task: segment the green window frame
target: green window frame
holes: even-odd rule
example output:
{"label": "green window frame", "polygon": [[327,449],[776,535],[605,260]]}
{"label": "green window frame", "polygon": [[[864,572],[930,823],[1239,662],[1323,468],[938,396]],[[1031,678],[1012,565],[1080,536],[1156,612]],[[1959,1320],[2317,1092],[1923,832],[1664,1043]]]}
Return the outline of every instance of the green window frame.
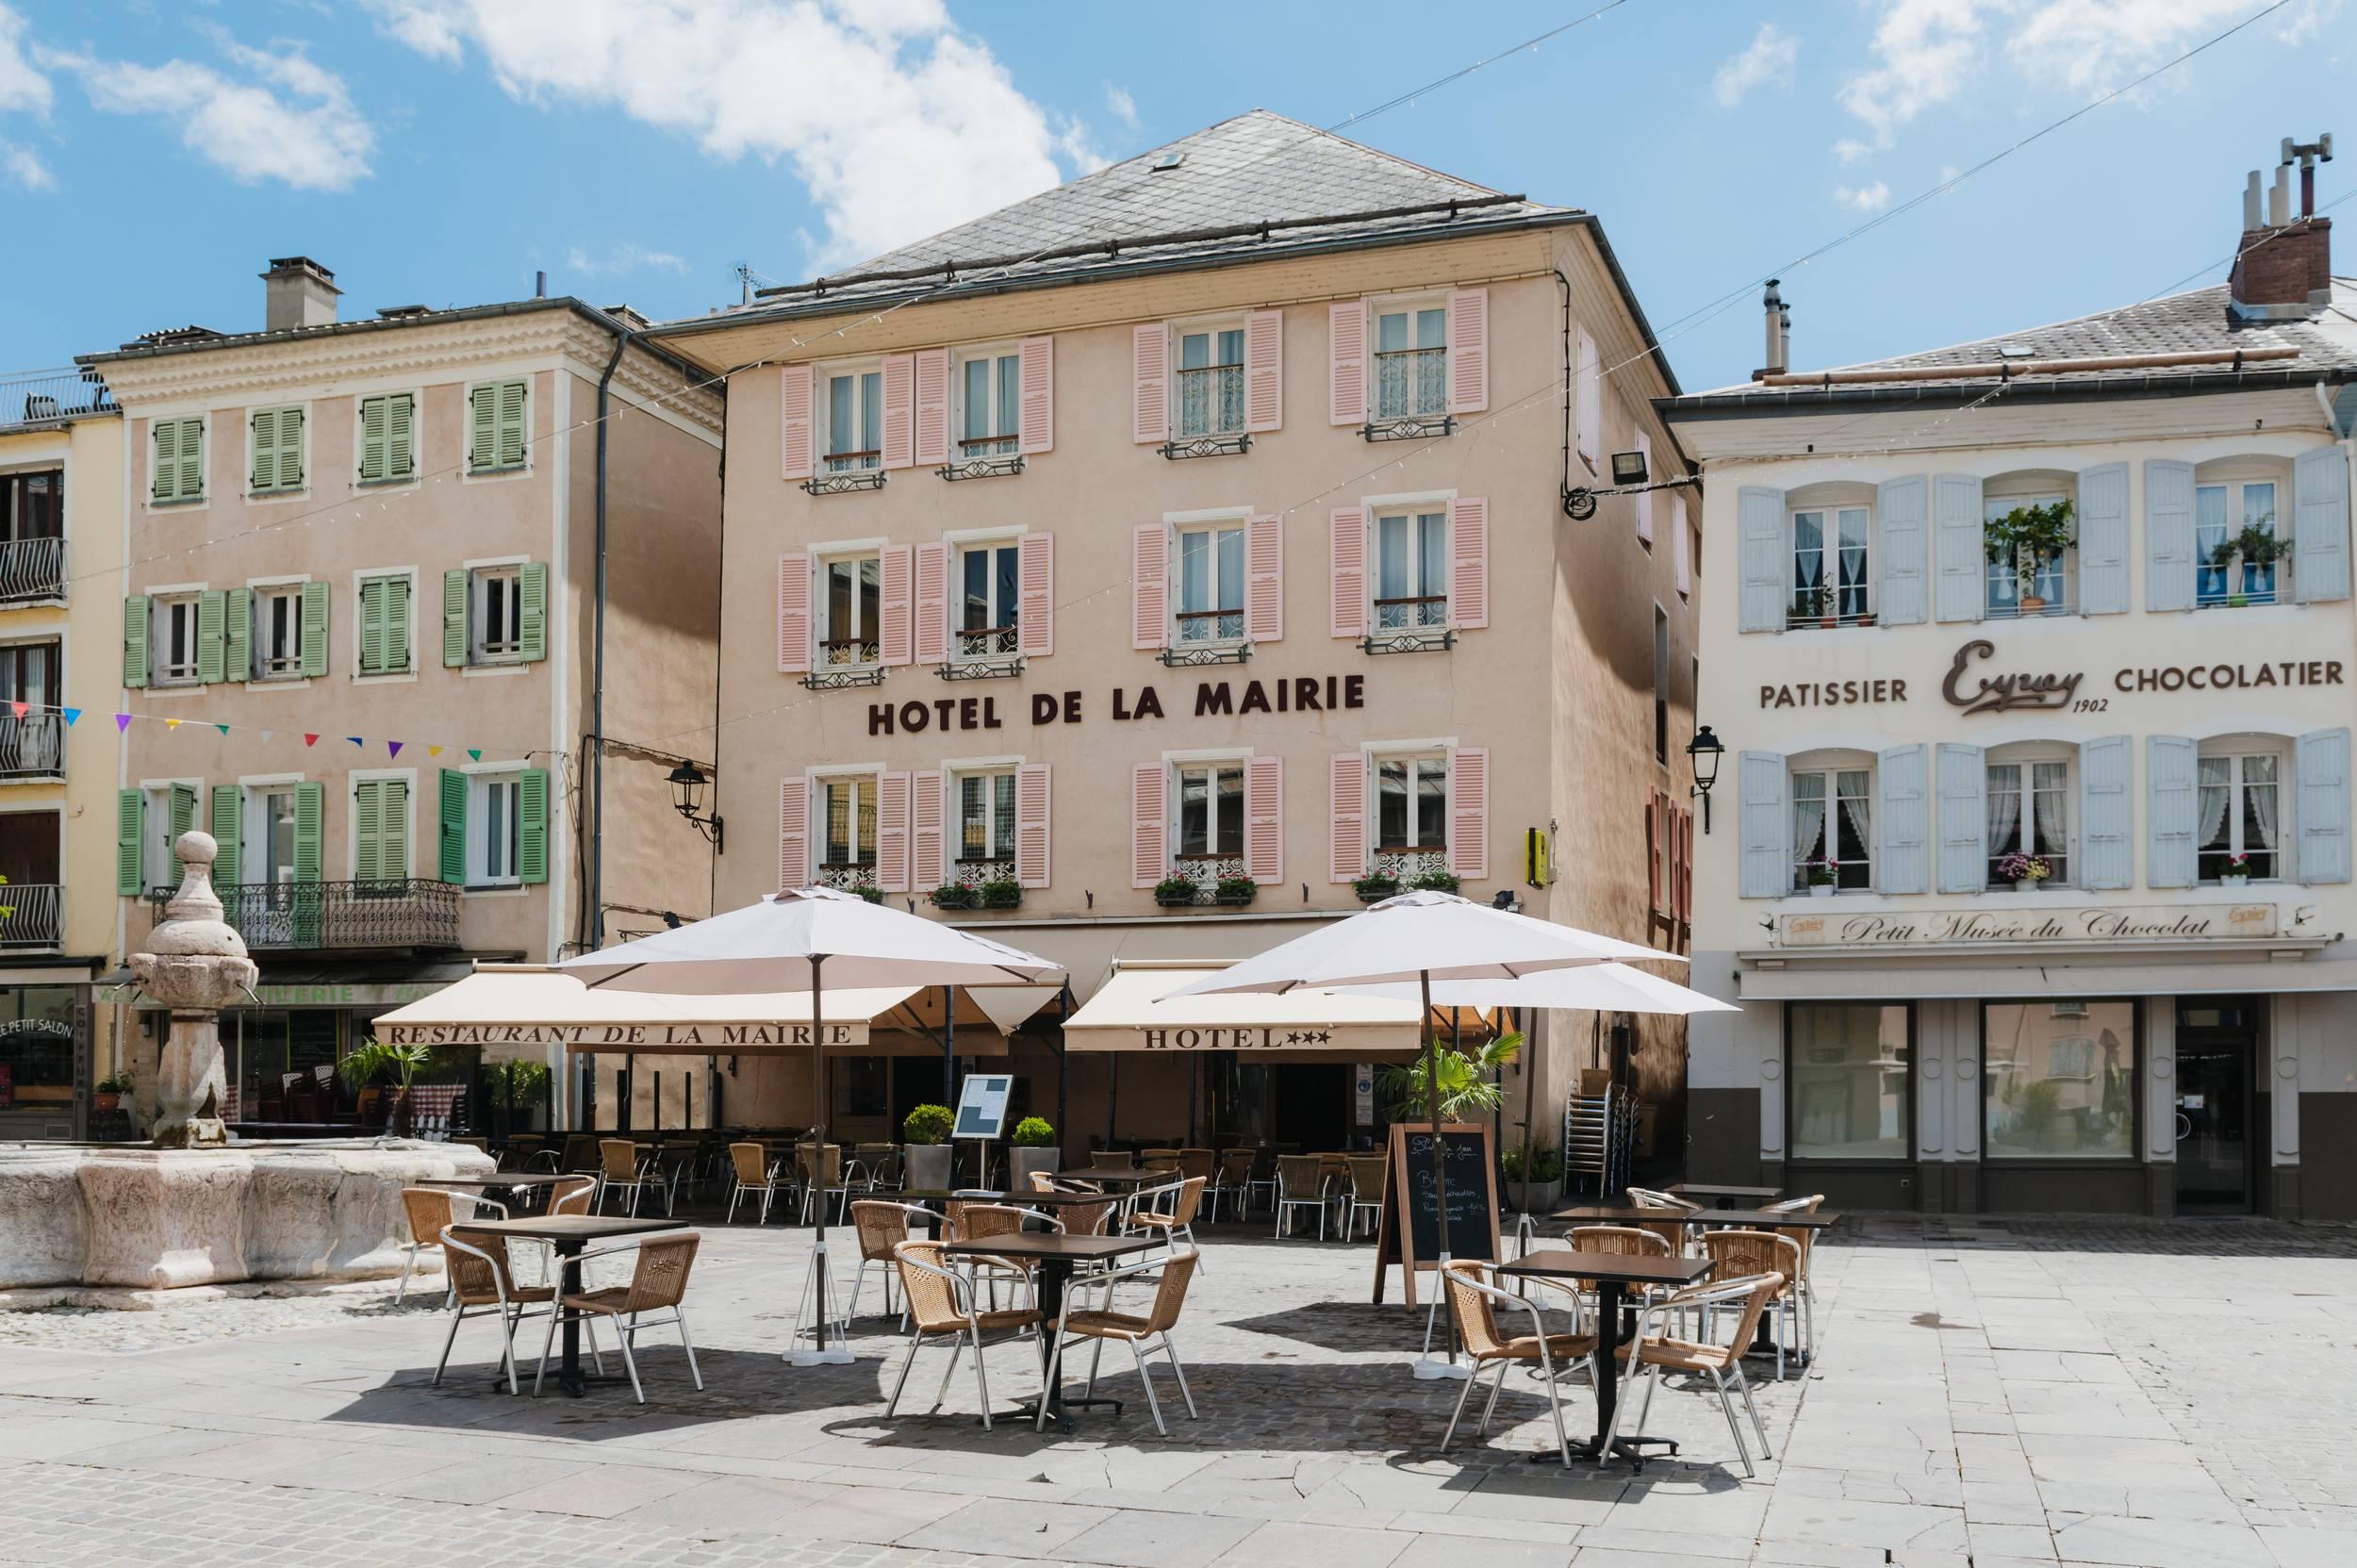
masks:
{"label": "green window frame", "polygon": [[526,467],[528,384],[521,378],[476,385],[469,391],[469,472],[477,474],[517,470]]}
{"label": "green window frame", "polygon": [[407,573],[369,576],[360,581],[359,675],[366,677],[412,673],[411,605],[412,583]]}
{"label": "green window frame", "polygon": [[305,413],[301,405],[252,410],[249,416],[250,494],[258,496],[300,491],[305,486],[304,442]]}
{"label": "green window frame", "polygon": [[405,392],[365,397],[359,401],[360,452],[358,482],[364,485],[405,482],[416,477],[415,451],[416,394]]}
{"label": "green window frame", "polygon": [[151,421],[151,502],[159,504],[186,503],[205,499],[204,486],[206,419],[199,417]]}

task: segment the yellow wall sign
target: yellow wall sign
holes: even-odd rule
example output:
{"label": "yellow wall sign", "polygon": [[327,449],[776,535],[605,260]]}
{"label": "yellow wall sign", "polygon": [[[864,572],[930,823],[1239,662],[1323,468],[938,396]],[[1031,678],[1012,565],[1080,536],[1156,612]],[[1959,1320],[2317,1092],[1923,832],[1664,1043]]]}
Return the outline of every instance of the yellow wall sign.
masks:
{"label": "yellow wall sign", "polygon": [[1551,885],[1555,878],[1552,865],[1550,834],[1544,830],[1531,828],[1525,833],[1525,882],[1533,888],[1543,889]]}

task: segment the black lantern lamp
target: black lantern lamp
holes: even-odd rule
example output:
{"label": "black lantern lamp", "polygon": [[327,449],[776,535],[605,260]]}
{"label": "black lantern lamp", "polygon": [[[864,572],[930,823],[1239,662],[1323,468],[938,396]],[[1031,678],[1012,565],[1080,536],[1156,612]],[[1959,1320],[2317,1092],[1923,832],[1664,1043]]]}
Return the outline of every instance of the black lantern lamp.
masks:
{"label": "black lantern lamp", "polygon": [[1724,748],[1708,725],[1699,726],[1686,750],[1693,771],[1692,794],[1701,798],[1704,833],[1710,832],[1709,800]]}
{"label": "black lantern lamp", "polygon": [[1646,455],[1641,450],[1611,454],[1610,461],[1613,483],[1617,487],[1647,485],[1649,477]]}
{"label": "black lantern lamp", "polygon": [[1594,516],[1599,498],[1699,485],[1699,475],[1675,474],[1658,481],[1652,479],[1648,455],[1643,450],[1613,453],[1608,458],[1611,486],[1603,488],[1565,486],[1560,496],[1565,514],[1575,520],[1587,520]]}
{"label": "black lantern lamp", "polygon": [[718,852],[722,844],[722,822],[717,815],[701,815],[705,790],[709,782],[706,775],[690,761],[682,760],[668,776],[673,788],[675,809],[687,821],[696,826]]}

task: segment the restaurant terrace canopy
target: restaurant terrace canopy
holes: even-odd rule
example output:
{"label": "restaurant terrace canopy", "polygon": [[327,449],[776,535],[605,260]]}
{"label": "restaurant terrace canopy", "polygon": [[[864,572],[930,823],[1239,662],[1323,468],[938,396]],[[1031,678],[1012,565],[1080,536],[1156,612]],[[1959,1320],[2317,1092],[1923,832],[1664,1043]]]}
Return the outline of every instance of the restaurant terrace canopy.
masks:
{"label": "restaurant terrace canopy", "polygon": [[1226,966],[1201,962],[1118,961],[1103,984],[1064,1024],[1064,1045],[1070,1051],[1179,1053],[1232,1050],[1292,1060],[1356,1060],[1413,1056],[1422,1047],[1415,999],[1316,990],[1199,995],[1164,1000],[1176,990],[1210,980]]}

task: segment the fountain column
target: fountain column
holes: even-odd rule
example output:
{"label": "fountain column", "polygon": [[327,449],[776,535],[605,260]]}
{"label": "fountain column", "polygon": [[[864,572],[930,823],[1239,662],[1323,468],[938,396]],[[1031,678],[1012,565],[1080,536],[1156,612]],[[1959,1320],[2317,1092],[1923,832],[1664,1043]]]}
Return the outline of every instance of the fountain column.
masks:
{"label": "fountain column", "polygon": [[225,1093],[224,1067],[218,1032],[219,1011],[251,989],[258,973],[239,933],[223,919],[223,908],[212,886],[212,867],[219,847],[210,834],[193,830],[177,838],[173,849],[182,867],[182,884],[166,907],[166,919],[152,930],[144,950],[131,956],[130,966],[144,995],[170,1009],[170,1025],[157,1073],[152,1144],[157,1148],[193,1148],[225,1145],[228,1135],[221,1114]]}

